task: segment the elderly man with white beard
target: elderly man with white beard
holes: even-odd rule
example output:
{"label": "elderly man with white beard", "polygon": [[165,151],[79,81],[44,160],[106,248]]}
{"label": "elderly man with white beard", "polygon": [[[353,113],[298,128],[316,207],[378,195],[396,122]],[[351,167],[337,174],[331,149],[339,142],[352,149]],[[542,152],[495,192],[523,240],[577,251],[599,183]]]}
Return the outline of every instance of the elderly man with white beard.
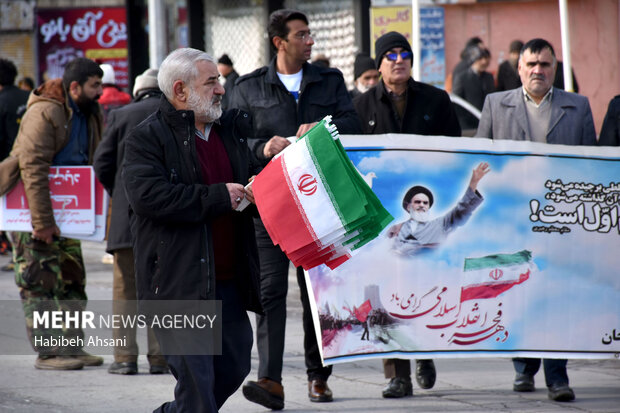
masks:
{"label": "elderly man with white beard", "polygon": [[[252,330],[246,311],[261,311],[258,290],[259,283],[258,260],[254,235],[253,216],[258,213],[253,205],[240,212],[235,211],[245,196],[253,203],[252,192],[244,189],[250,177],[258,172],[259,167],[247,145],[247,137],[252,135],[251,116],[237,109],[221,113],[221,97],[225,92],[218,80],[219,76],[215,60],[204,52],[189,48],[174,50],[162,63],[158,75],[159,87],[163,93],[158,110],[137,126],[127,137],[123,170],[123,182],[131,209],[130,216],[139,307],[144,309],[155,300],[171,300],[197,304],[206,300],[221,300],[221,313],[216,314],[221,324],[221,355],[212,355],[202,350],[208,340],[183,341],[184,331],[162,328],[154,330],[171,371],[176,379],[175,400],[161,406],[157,412],[214,412],[219,410],[229,396],[233,394],[250,371],[251,364]],[[198,344],[201,352],[186,351],[187,344]],[[181,345],[171,350],[169,345]]]}
{"label": "elderly man with white beard", "polygon": [[478,182],[490,171],[488,163],[482,162],[474,169],[467,189],[464,195],[456,206],[446,214],[438,218],[430,219],[429,210],[434,202],[434,197],[430,190],[422,186],[415,186],[409,189],[405,195],[402,203],[403,207],[410,215],[410,219],[401,223],[392,226],[388,231],[388,237],[394,238],[393,249],[398,254],[411,256],[420,253],[425,249],[434,248],[440,245],[456,227],[464,225],[474,211],[482,202],[483,198],[477,190]]}

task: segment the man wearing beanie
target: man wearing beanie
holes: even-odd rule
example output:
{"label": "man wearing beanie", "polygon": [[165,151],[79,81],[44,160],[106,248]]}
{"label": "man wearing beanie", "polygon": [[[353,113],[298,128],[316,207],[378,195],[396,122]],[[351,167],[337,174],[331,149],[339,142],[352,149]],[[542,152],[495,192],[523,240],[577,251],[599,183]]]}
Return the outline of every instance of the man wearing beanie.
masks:
{"label": "man wearing beanie", "polygon": [[[121,179],[122,161],[124,157],[124,138],[133,128],[157,110],[162,93],[158,86],[157,77],[158,69],[148,69],[143,73],[136,77],[133,90],[134,102],[110,112],[102,141],[95,152],[94,167],[96,175],[112,198],[112,209],[106,251],[114,256],[113,281],[114,314],[135,313],[135,304],[137,299],[134,269],[134,261],[129,223],[128,202]],[[107,370],[112,374],[134,375],[138,373],[137,362],[139,351],[136,339],[136,326],[112,329],[114,339],[126,337],[126,346],[114,346],[114,361]],[[161,374],[169,371],[153,331],[149,327],[147,338],[148,349],[147,356],[151,374]],[[133,305],[133,310],[126,307]]]}
{"label": "man wearing beanie", "polygon": [[[333,68],[325,68],[309,63],[314,42],[307,17],[299,11],[283,9],[272,12],[269,18],[268,32],[271,45],[276,54],[269,64],[239,78],[234,89],[231,107],[240,109],[251,114],[255,133],[248,141],[257,158],[265,164],[291,143],[286,137],[301,136],[327,115],[332,115],[332,121],[341,134],[361,133],[359,119],[354,109],[341,72]],[[257,315],[258,381],[247,381],[243,388],[243,394],[249,400],[275,410],[284,409],[284,393],[282,383],[283,353],[284,352],[289,264],[289,260],[279,247],[273,244],[262,222],[257,217],[255,226],[260,266],[261,300],[265,315]],[[315,333],[303,269],[298,267],[297,275],[303,311],[302,318],[304,333],[304,353],[307,370],[309,400],[315,402],[332,402],[333,395],[326,382],[331,373],[331,366],[323,366]]]}
{"label": "man wearing beanie", "polygon": [[369,56],[360,53],[356,57],[354,64],[354,82],[355,86],[349,93],[352,99],[364,93],[379,82],[379,73],[376,68],[374,60]]}
{"label": "man wearing beanie", "polygon": [[233,63],[229,56],[227,54],[223,54],[217,61],[217,68],[223,79],[223,84],[225,91],[224,95],[221,103],[223,111],[228,109],[229,105],[232,95],[236,80],[239,78],[239,75],[234,68]]}
{"label": "man wearing beanie", "polygon": [[[355,98],[353,102],[356,110],[361,119],[363,132],[367,134],[402,133],[424,135],[461,136],[461,130],[448,94],[444,91],[429,85],[413,80],[411,76],[412,63],[414,58],[410,44],[404,36],[396,32],[388,32],[375,41],[375,64],[381,75],[381,80],[366,93]],[[391,380],[383,392],[383,397],[393,398],[412,395],[410,360],[384,359],[384,375]],[[416,360],[416,379],[420,387],[427,389],[433,387],[436,377],[436,371],[432,360]]]}

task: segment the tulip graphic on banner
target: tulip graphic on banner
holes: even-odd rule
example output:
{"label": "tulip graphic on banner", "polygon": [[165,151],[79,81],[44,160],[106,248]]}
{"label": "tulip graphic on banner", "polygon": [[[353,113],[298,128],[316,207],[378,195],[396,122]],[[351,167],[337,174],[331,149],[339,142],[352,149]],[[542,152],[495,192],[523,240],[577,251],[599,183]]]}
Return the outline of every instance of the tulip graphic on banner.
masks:
{"label": "tulip graphic on banner", "polygon": [[274,244],[278,245],[294,264],[307,270],[323,263],[334,269],[350,258],[352,252],[375,238],[393,218],[382,205],[377,197],[352,164],[340,142],[337,128],[331,124],[331,117],[327,116],[298,140],[275,157],[253,181],[252,187],[257,207],[263,222]]}
{"label": "tulip graphic on banner", "polygon": [[530,251],[526,250],[521,251],[513,254],[496,254],[478,258],[465,258],[464,274],[467,285],[463,286],[461,290],[461,302],[473,299],[477,299],[494,298],[516,285],[520,284],[528,280],[532,272],[536,267],[532,260],[532,255]]}

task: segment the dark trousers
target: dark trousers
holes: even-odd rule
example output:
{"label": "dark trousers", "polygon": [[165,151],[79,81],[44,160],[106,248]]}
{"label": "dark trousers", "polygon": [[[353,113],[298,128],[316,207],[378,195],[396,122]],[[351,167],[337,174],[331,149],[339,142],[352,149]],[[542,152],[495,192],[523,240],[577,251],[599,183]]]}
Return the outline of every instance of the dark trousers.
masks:
{"label": "dark trousers", "polygon": [[[409,378],[411,375],[411,361],[408,359],[383,359],[384,377],[390,379],[396,377]],[[421,361],[426,361],[424,360],[418,360]]]}
{"label": "dark trousers", "polygon": [[[264,311],[264,315],[257,315],[257,345],[259,357],[258,378],[267,378],[281,383],[285,336],[286,314],[286,299],[288,288],[288,276],[289,260],[278,246],[274,246],[268,234],[259,220],[255,220],[256,233],[260,264],[261,275],[260,286],[261,301]],[[304,350],[308,379],[312,380],[317,379],[327,380],[332,370],[331,366],[323,367],[316,338],[308,294],[302,268],[297,268],[297,278],[300,290],[303,311],[302,315],[304,335]]]}
{"label": "dark trousers", "polygon": [[[566,368],[567,363],[567,359],[542,359],[543,367],[545,375],[545,380],[547,387],[554,385],[568,385],[569,381]],[[533,376],[538,372],[541,364],[541,359],[533,358],[513,358],[513,364],[516,372]]]}
{"label": "dark trousers", "polygon": [[[250,371],[251,367],[252,329],[246,312],[239,298],[235,286],[230,282],[222,282],[218,281],[216,285],[216,298],[222,301],[222,355],[215,356],[207,355],[166,355],[166,360],[172,373],[177,380],[175,391],[175,400],[162,405],[155,412],[167,413],[178,412],[194,412],[198,413],[217,412],[225,402],[239,387]],[[155,333],[162,345],[162,351],[166,352],[165,339],[161,338],[162,331],[156,328]]]}
{"label": "dark trousers", "polygon": [[[136,314],[137,308],[136,302],[137,298],[133,250],[130,248],[123,248],[114,251],[113,286],[113,310],[114,314]],[[115,340],[125,338],[126,342],[126,346],[114,346],[114,358],[115,362],[137,362],[139,353],[138,344],[136,338],[136,325],[124,327],[113,328],[113,337]],[[161,352],[159,344],[152,329],[148,327],[147,332],[147,343],[148,347],[147,358],[150,365],[165,365],[166,362]]]}
{"label": "dark trousers", "polygon": [[409,359],[383,359],[384,377],[390,379],[396,377],[409,378],[411,375],[411,364]]}

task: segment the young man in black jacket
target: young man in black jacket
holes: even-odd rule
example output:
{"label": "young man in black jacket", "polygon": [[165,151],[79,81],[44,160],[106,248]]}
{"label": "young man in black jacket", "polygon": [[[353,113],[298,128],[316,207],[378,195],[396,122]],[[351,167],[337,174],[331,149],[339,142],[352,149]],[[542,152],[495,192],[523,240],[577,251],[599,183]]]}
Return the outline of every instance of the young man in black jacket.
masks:
{"label": "young man in black jacket", "polygon": [[[363,131],[368,134],[403,133],[429,135],[460,136],[461,132],[458,120],[447,93],[430,85],[415,81],[411,77],[413,54],[409,43],[404,36],[396,32],[389,32],[376,40],[375,47],[376,65],[382,77],[379,83],[370,90],[354,99],[354,106],[361,119]],[[384,359],[384,375],[391,380],[382,393],[383,397],[394,398],[412,395],[411,369],[409,360],[397,359]],[[420,387],[427,389],[433,387],[436,377],[436,371],[432,360],[416,360],[416,378]]]}
{"label": "young man in black jacket", "polygon": [[[277,54],[268,65],[239,78],[235,87],[231,106],[251,113],[254,124],[254,131],[250,146],[256,156],[265,163],[289,144],[287,137],[301,136],[328,114],[341,134],[360,133],[359,121],[348,94],[341,72],[336,69],[319,67],[308,63],[314,42],[305,14],[292,10],[277,10],[271,14],[268,29],[270,41]],[[279,247],[274,245],[260,220],[255,221],[261,269],[261,300],[266,314],[257,317],[257,344],[259,355],[258,381],[250,381],[242,388],[247,399],[272,409],[282,409],[284,405],[284,395],[281,378],[283,358],[286,315],[286,302],[289,260]],[[303,308],[304,346],[308,380],[308,392],[311,402],[331,402],[333,395],[326,382],[331,372],[331,366],[323,368],[314,329],[303,271],[298,267],[297,274]]]}
{"label": "young man in black jacket", "polygon": [[161,406],[158,411],[216,412],[242,383],[250,370],[252,339],[252,330],[246,311],[261,311],[258,294],[258,265],[252,216],[257,211],[253,205],[242,212],[235,211],[245,196],[253,203],[252,193],[243,188],[259,168],[247,147],[247,138],[252,129],[249,115],[236,110],[222,113],[220,104],[224,89],[218,81],[219,75],[214,58],[203,52],[189,47],[173,51],[162,63],[158,75],[158,83],[163,93],[158,110],[133,130],[126,139],[122,179],[131,210],[130,221],[133,243],[139,306],[147,307],[149,300],[221,300],[221,355],[184,355],[166,348],[185,332],[162,328],[154,329],[169,366],[177,381],[174,401]]}

